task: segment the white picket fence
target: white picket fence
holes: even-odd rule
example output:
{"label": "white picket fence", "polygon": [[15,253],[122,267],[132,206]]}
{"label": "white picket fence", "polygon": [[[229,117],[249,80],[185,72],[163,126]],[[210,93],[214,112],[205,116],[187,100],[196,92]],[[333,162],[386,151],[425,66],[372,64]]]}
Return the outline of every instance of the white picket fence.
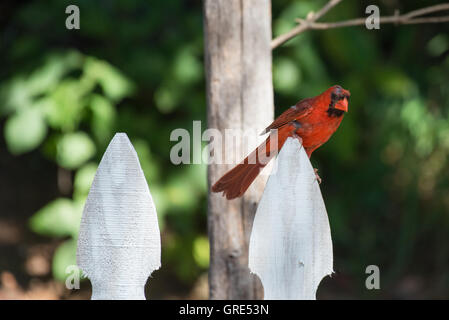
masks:
{"label": "white picket fence", "polygon": [[318,286],[324,276],[332,274],[333,270],[333,255],[330,228],[324,203],[314,171],[304,149],[296,139],[289,138],[281,150],[276,161],[274,172],[269,178],[255,216],[249,247],[249,269],[259,276],[264,286],[264,299],[315,299]]}
{"label": "white picket fence", "polygon": [[152,272],[161,266],[161,243],[156,211],[149,189],[139,162],[137,154],[125,133],[117,133],[113,139],[107,149],[101,161],[91,187],[84,209],[79,233],[77,253],[77,264],[86,274],[92,284],[92,299],[145,299],[144,292],[145,283]]}
{"label": "white picket fence", "polygon": [[[79,235],[77,253],[77,264],[92,282],[92,299],[145,299],[144,290],[145,283],[153,271],[161,267],[161,243],[156,211],[145,177],[139,163],[138,156],[126,134],[117,133],[108,147],[100,163],[89,193],[83,213]],[[308,157],[296,139],[288,139],[278,156],[276,173],[270,176],[255,217],[249,248],[249,269],[259,276],[264,287],[265,299],[315,299],[316,290],[322,278],[331,273],[333,268],[332,243],[326,209]]]}

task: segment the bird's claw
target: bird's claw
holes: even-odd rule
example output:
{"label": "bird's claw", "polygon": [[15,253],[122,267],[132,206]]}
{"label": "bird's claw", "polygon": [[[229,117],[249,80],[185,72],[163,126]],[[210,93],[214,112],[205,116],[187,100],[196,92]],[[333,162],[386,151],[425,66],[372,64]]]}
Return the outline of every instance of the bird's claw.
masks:
{"label": "bird's claw", "polygon": [[303,140],[302,139],[299,135],[294,132],[292,133],[292,137],[297,139],[301,145],[303,144]]}
{"label": "bird's claw", "polygon": [[318,184],[321,184],[322,182],[322,180],[318,174],[318,169],[314,168],[314,173],[315,173]]}

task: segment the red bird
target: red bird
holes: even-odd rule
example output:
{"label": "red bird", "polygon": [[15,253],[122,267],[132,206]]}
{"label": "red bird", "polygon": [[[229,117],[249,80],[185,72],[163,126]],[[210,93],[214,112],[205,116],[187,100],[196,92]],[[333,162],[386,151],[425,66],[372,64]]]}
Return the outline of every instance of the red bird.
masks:
{"label": "red bird", "polygon": [[[348,111],[348,103],[350,92],[344,89],[339,84],[331,87],[324,92],[317,96],[302,100],[281,114],[271,125],[266,128],[262,134],[270,132],[270,130],[277,129],[278,142],[277,149],[271,151],[270,144],[270,136],[242,162],[222,176],[212,187],[212,192],[222,192],[227,199],[233,199],[242,196],[258,175],[262,168],[268,163],[271,158],[275,156],[282,147],[288,137],[293,137],[299,139],[305,150],[309,158],[314,150],[315,150],[327,141],[338,128],[343,118],[344,113]],[[259,155],[265,155],[264,161],[259,160]],[[320,183],[321,180],[317,174],[317,179]]]}

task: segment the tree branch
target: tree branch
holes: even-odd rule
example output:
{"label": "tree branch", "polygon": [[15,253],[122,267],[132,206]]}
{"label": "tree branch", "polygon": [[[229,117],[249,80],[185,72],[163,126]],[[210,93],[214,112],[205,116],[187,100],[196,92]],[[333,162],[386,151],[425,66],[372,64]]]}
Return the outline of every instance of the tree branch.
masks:
{"label": "tree branch", "polygon": [[299,34],[309,29],[309,23],[313,23],[317,20],[323,16],[331,9],[343,0],[330,0],[323,8],[316,13],[310,12],[305,20],[302,20],[308,23],[301,23],[296,27],[284,34],[279,36],[272,40],[271,45],[272,50],[287,41]]}
{"label": "tree branch", "polygon": [[[365,25],[366,17],[353,19],[344,21],[325,23],[321,23],[315,22],[320,18],[325,15],[328,11],[343,0],[330,0],[322,9],[315,14],[314,12],[309,13],[306,19],[296,19],[299,25],[292,29],[288,32],[279,36],[272,40],[271,44],[271,48],[274,49],[296,36],[308,30],[321,30],[353,26]],[[431,13],[449,10],[449,3],[445,3],[410,11],[409,13],[401,15],[397,12],[392,16],[379,17],[379,24],[386,24],[391,23],[398,24],[416,24],[449,22],[449,16],[421,17],[422,16]]]}
{"label": "tree branch", "polygon": [[315,21],[319,19],[323,16],[331,9],[343,0],[330,0],[320,11],[313,15],[313,21]]}

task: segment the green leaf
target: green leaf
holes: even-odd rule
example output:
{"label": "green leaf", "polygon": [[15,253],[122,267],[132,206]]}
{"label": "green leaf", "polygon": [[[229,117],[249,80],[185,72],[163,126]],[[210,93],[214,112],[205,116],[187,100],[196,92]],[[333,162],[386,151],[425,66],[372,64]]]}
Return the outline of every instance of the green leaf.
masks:
{"label": "green leaf", "polygon": [[175,78],[182,84],[189,84],[199,80],[201,77],[202,70],[201,65],[193,54],[189,50],[183,49],[178,55],[175,60],[174,69],[173,68]]}
{"label": "green leaf", "polygon": [[438,35],[432,38],[429,42],[427,46],[427,50],[430,55],[433,56],[439,56],[443,54],[444,52],[448,50],[449,46],[449,37],[445,34],[438,34]]}
{"label": "green leaf", "polygon": [[72,133],[66,134],[58,141],[57,146],[57,163],[61,166],[70,169],[74,169],[80,166],[92,157],[95,153],[96,149],[94,144],[90,137],[86,133],[82,132]]}
{"label": "green leaf", "polygon": [[66,241],[59,246],[56,250],[53,257],[52,267],[53,273],[54,278],[60,281],[65,281],[67,276],[66,271],[67,267],[72,265],[76,265],[76,254],[77,242],[74,238],[70,240]]}
{"label": "green leaf", "polygon": [[86,61],[84,68],[84,71],[86,75],[96,80],[102,87],[105,94],[111,99],[115,101],[118,101],[132,93],[134,86],[119,70],[115,68],[107,62],[90,57]]}
{"label": "green leaf", "polygon": [[281,92],[294,94],[293,93],[298,90],[300,79],[301,81],[301,75],[299,66],[289,59],[285,58],[280,58],[275,60],[274,67],[274,76],[273,74],[275,88]]}
{"label": "green leaf", "polygon": [[379,88],[385,96],[397,97],[401,97],[406,98],[414,95],[417,91],[416,85],[403,71],[393,67],[383,66],[384,67],[375,68],[374,71],[373,76]]}
{"label": "green leaf", "polygon": [[8,119],[5,125],[4,133],[8,148],[12,154],[21,154],[33,150],[41,144],[45,137],[47,132],[47,127],[40,111],[36,108],[28,108],[20,111]]}
{"label": "green leaf", "polygon": [[65,131],[71,131],[76,129],[83,115],[82,111],[85,106],[85,102],[83,101],[83,97],[86,93],[84,90],[81,82],[75,79],[67,79],[58,84],[54,90],[49,94],[49,102],[47,102],[45,110],[48,123],[51,127]]}
{"label": "green leaf", "polygon": [[198,265],[203,268],[207,268],[209,265],[209,243],[208,238],[203,236],[196,237],[193,243],[193,255],[194,259],[197,264]]}
{"label": "green leaf", "polygon": [[169,181],[165,186],[164,191],[171,209],[183,210],[184,211],[192,210],[197,204],[199,199],[193,196],[197,191],[192,189],[192,182],[188,176],[187,172],[183,172],[183,173],[172,177]]}
{"label": "green leaf", "polygon": [[87,196],[94,178],[97,170],[97,164],[93,163],[88,163],[83,166],[76,172],[74,180],[74,198],[78,199]]}
{"label": "green leaf", "polygon": [[90,106],[92,112],[92,116],[91,127],[94,134],[97,139],[103,143],[107,143],[111,138],[114,123],[116,116],[116,111],[111,103],[107,99],[100,95],[94,94],[91,99]]}
{"label": "green leaf", "polygon": [[30,220],[30,226],[33,231],[40,234],[50,236],[55,236],[59,237],[71,235],[72,236],[77,236],[82,213],[82,203],[73,201],[66,198],[59,198],[49,203],[32,216]]}
{"label": "green leaf", "polygon": [[204,193],[204,195],[207,191],[207,165],[203,163],[202,164],[190,165],[186,170],[186,174],[191,181],[192,184],[198,192],[199,193]]}
{"label": "green leaf", "polygon": [[157,164],[155,159],[153,158],[149,147],[147,141],[140,139],[132,139],[132,143],[138,155],[141,166],[149,185],[152,185],[159,178],[160,170]]}
{"label": "green leaf", "polygon": [[161,85],[156,91],[154,95],[155,102],[157,107],[162,113],[166,114],[171,112],[176,109],[177,105],[180,100],[179,90],[177,90],[167,85]]}
{"label": "green leaf", "polygon": [[0,91],[0,98],[2,102],[0,105],[0,114],[7,114],[15,111],[19,111],[30,107],[32,103],[32,95],[27,84],[25,77],[21,76],[16,76],[10,81],[1,86]]}
{"label": "green leaf", "polygon": [[40,68],[33,72],[28,80],[27,84],[30,91],[33,95],[41,94],[52,90],[58,83],[66,73],[75,68],[81,66],[82,56],[81,54],[75,51],[71,51],[64,54],[52,54],[48,56],[45,63]]}

